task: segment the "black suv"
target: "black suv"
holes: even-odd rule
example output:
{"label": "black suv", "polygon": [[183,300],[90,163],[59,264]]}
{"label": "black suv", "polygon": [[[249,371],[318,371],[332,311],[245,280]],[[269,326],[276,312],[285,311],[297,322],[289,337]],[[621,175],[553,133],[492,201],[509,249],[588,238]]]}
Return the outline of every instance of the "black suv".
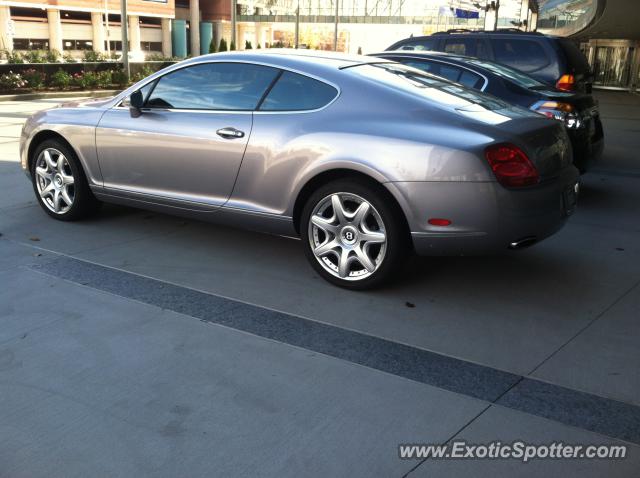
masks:
{"label": "black suv", "polygon": [[392,45],[386,50],[409,50],[438,51],[490,60],[510,66],[561,90],[591,93],[593,78],[587,60],[576,44],[570,39],[545,35],[533,32],[524,32],[514,29],[488,31],[451,30],[436,33],[430,36],[413,37],[402,40]]}

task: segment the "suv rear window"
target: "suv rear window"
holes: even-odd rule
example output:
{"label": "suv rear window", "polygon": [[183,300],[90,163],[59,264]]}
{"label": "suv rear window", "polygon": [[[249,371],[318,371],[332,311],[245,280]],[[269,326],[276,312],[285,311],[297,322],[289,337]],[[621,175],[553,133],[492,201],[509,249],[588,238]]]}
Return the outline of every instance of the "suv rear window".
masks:
{"label": "suv rear window", "polygon": [[565,54],[568,64],[570,70],[576,73],[586,73],[590,71],[590,68],[587,60],[584,54],[580,50],[578,46],[571,40],[564,38],[558,39],[558,44]]}
{"label": "suv rear window", "polygon": [[511,66],[519,70],[527,72],[538,70],[548,65],[550,61],[542,44],[534,40],[519,39],[511,38],[501,38],[499,39],[491,39],[495,61]]}
{"label": "suv rear window", "polygon": [[436,39],[420,39],[422,40],[417,40],[404,43],[397,49],[401,50],[429,51],[434,50],[436,45]]}

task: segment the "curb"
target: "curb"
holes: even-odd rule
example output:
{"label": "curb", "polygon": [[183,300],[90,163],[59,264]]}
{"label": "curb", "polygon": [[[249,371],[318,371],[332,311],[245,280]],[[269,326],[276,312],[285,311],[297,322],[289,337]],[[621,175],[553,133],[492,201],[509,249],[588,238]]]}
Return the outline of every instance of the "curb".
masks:
{"label": "curb", "polygon": [[94,98],[113,96],[121,92],[123,90],[78,90],[76,91],[44,92],[34,93],[28,93],[5,95],[0,95],[0,101],[22,101],[55,98],[84,97],[96,97]]}

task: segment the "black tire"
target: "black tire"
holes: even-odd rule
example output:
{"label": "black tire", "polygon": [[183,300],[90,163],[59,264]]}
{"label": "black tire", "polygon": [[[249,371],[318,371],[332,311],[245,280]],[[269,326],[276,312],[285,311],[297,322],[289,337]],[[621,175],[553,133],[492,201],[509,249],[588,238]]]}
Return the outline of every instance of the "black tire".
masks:
{"label": "black tire", "polygon": [[[32,183],[37,200],[44,211],[50,216],[58,220],[65,221],[73,221],[82,219],[90,216],[98,210],[101,204],[95,197],[90,189],[84,172],[80,162],[75,153],[66,143],[57,139],[48,139],[38,145],[30,159],[30,170],[32,179]],[[54,149],[60,152],[66,158],[68,167],[73,178],[73,198],[72,205],[65,212],[57,213],[46,204],[38,191],[36,167],[38,166],[38,159],[44,150]]]}
{"label": "black tire", "polygon": [[[322,186],[312,193],[305,205],[301,214],[300,229],[305,253],[312,266],[322,278],[337,286],[353,290],[363,290],[375,288],[387,283],[404,264],[411,249],[410,240],[403,213],[383,187],[358,178],[348,178],[333,181]],[[361,279],[351,280],[344,279],[328,271],[313,252],[314,245],[309,229],[309,223],[316,207],[334,193],[345,193],[355,195],[365,200],[375,209],[382,221],[386,237],[385,252],[376,270],[369,275]],[[327,236],[327,240],[335,235]]]}

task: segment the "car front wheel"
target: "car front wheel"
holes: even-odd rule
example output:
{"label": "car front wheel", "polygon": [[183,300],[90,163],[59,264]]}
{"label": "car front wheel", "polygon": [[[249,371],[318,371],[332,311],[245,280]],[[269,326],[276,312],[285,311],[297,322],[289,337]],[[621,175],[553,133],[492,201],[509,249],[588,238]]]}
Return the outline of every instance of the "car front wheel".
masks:
{"label": "car front wheel", "polygon": [[308,200],[302,214],[301,233],[307,257],[317,272],[328,281],[344,288],[361,290],[378,286],[387,281],[402,264],[409,248],[405,230],[399,214],[385,195],[383,191],[364,182],[352,180],[339,180],[328,184],[315,191]]}
{"label": "car front wheel", "polygon": [[37,147],[31,162],[31,174],[35,193],[39,203],[46,213],[59,220],[72,221],[88,216],[98,208],[100,203],[92,194],[79,161],[73,151],[61,141],[51,139],[44,142]]}

